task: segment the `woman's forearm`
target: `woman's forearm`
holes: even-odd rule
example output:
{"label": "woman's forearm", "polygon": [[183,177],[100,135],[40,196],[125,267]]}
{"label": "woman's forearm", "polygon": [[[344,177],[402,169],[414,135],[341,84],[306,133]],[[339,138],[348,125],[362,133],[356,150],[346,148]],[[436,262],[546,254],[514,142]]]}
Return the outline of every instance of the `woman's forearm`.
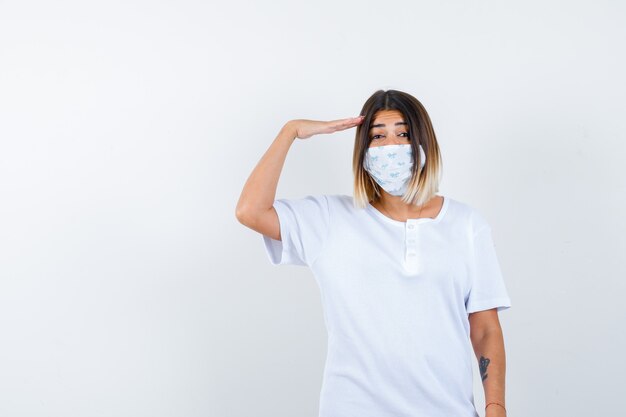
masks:
{"label": "woman's forearm", "polygon": [[[474,351],[477,358],[481,377],[485,395],[485,406],[491,402],[496,402],[506,407],[505,402],[505,379],[506,365],[503,335],[501,330],[491,330],[485,334],[479,339],[473,342]],[[495,415],[504,415],[504,409],[497,405],[490,405],[487,409],[487,413]]]}

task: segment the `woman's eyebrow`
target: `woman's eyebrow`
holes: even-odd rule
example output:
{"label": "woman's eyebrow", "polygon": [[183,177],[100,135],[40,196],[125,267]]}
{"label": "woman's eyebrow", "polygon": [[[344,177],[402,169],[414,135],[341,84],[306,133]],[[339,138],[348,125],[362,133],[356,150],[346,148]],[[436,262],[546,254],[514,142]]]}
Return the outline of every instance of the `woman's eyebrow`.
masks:
{"label": "woman's eyebrow", "polygon": [[[387,126],[383,123],[380,123],[372,125],[371,124],[370,129],[371,129],[379,127],[383,127]],[[406,122],[397,122],[393,125],[397,126],[402,125],[408,125],[408,123]]]}

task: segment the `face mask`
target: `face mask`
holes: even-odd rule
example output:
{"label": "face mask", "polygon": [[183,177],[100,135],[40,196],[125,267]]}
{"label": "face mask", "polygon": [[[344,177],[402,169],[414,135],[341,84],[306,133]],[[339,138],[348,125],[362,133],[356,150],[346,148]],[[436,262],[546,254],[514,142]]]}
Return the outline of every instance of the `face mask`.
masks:
{"label": "face mask", "polygon": [[[394,196],[400,196],[404,194],[407,189],[412,173],[411,172],[413,164],[412,157],[412,149],[410,144],[399,144],[395,145],[387,145],[367,148],[365,159],[364,168],[385,191]],[[425,155],[420,144],[419,147],[421,159],[421,166],[423,167],[425,163]]]}

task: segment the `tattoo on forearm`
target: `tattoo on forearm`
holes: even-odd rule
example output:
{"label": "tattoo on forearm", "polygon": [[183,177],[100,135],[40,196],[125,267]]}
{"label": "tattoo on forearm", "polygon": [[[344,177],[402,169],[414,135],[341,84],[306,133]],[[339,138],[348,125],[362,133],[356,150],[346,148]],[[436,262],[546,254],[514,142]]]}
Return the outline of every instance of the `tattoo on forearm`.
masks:
{"label": "tattoo on forearm", "polygon": [[479,362],[479,367],[481,376],[481,380],[484,381],[487,377],[487,367],[490,363],[490,359],[483,356],[481,356]]}

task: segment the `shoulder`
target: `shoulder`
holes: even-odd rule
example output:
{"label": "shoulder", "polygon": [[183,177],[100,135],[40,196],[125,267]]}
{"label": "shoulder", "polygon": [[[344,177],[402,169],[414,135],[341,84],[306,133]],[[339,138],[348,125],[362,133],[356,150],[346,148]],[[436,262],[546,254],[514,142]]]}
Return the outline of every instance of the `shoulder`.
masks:
{"label": "shoulder", "polygon": [[317,194],[315,195],[307,195],[305,198],[317,201],[322,201],[329,206],[344,206],[353,205],[353,200],[352,196],[343,194]]}
{"label": "shoulder", "polygon": [[353,204],[353,198],[351,195],[341,194],[325,194],[326,197],[331,204]]}
{"label": "shoulder", "polygon": [[337,205],[341,204],[345,205],[349,204],[353,204],[353,200],[352,196],[348,195],[340,194],[308,194],[303,196],[291,198],[292,197],[284,198],[279,198],[274,200],[279,201],[287,203],[308,202],[315,202],[319,204],[328,205]]}
{"label": "shoulder", "polygon": [[448,208],[449,214],[457,220],[461,224],[465,226],[471,234],[474,234],[482,229],[489,228],[489,223],[482,211],[473,205],[463,201],[458,200],[454,198],[446,197],[449,199]]}
{"label": "shoulder", "polygon": [[356,203],[352,195],[344,194],[321,194],[313,196],[308,196],[308,198],[312,198],[319,201],[323,200],[331,218],[341,218],[346,219],[361,215],[365,210],[365,208],[359,208]]}
{"label": "shoulder", "polygon": [[326,195],[332,212],[333,209],[338,216],[346,216],[351,217],[360,215],[366,211],[367,205],[364,207],[358,207],[357,203],[352,195],[344,194],[333,194],[329,195]]}
{"label": "shoulder", "polygon": [[334,212],[336,213],[340,212],[353,210],[353,201],[352,196],[341,194],[308,194],[303,196],[292,198],[283,198],[275,199],[274,207],[286,208],[297,211],[314,215],[323,213],[327,216]]}

